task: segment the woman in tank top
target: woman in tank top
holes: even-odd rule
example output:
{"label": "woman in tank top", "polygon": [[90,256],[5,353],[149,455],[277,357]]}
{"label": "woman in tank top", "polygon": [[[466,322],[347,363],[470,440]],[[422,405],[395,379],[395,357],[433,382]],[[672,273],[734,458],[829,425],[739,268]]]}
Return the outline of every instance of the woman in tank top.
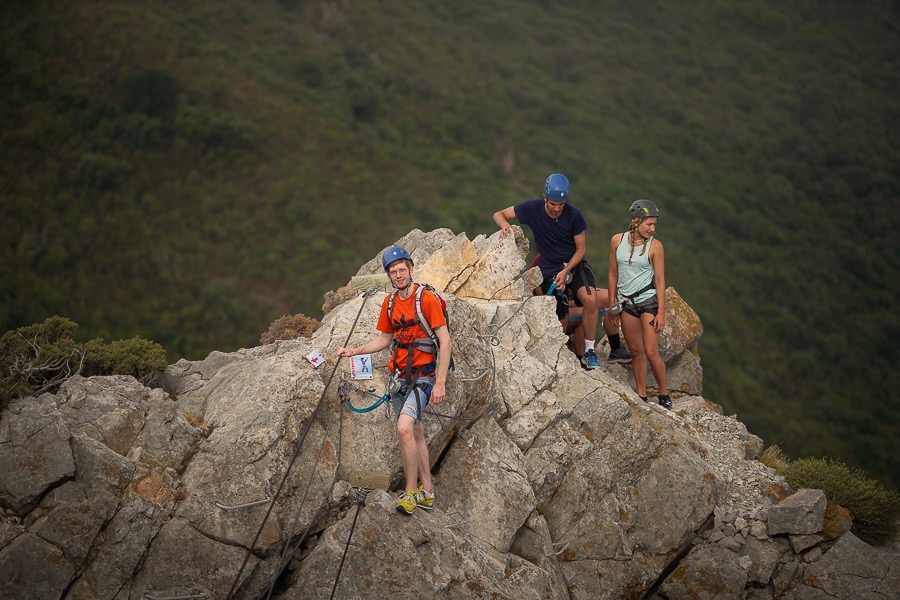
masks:
{"label": "woman in tank top", "polygon": [[631,223],[628,231],[612,237],[610,245],[608,284],[610,298],[615,298],[616,303],[608,309],[608,313],[621,318],[621,325],[627,346],[633,357],[632,364],[636,391],[643,401],[647,402],[647,370],[648,364],[658,387],[658,401],[661,406],[671,410],[671,402],[666,384],[666,366],[659,353],[659,334],[665,325],[665,289],[663,244],[654,238],[659,212],[655,204],[648,200],[637,200],[630,206]]}

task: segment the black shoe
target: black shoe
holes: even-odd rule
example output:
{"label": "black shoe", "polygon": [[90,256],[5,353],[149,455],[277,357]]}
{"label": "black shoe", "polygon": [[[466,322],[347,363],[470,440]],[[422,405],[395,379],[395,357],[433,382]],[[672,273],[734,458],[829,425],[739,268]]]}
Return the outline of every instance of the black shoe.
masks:
{"label": "black shoe", "polygon": [[608,358],[608,363],[628,363],[632,362],[632,357],[629,351],[623,347],[619,347],[611,351]]}
{"label": "black shoe", "polygon": [[660,395],[658,398],[659,405],[668,410],[672,410],[672,405],[671,400],[669,395]]}
{"label": "black shoe", "polygon": [[648,400],[648,398],[644,396],[639,396],[639,397],[642,401],[646,403]]}

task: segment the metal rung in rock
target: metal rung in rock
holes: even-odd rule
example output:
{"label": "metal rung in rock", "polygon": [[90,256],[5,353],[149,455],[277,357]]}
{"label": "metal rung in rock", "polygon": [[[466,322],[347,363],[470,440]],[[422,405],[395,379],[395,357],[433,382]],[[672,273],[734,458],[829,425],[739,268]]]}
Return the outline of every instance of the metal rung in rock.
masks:
{"label": "metal rung in rock", "polygon": [[267,503],[271,501],[271,497],[264,498],[265,499],[239,505],[231,506],[227,506],[218,501],[215,502],[215,506],[222,510],[233,510],[250,507],[258,505]]}
{"label": "metal rung in rock", "polygon": [[181,587],[177,588],[171,588],[167,590],[157,590],[145,591],[142,596],[142,600],[195,600],[212,598],[211,593],[203,588],[191,587]]}

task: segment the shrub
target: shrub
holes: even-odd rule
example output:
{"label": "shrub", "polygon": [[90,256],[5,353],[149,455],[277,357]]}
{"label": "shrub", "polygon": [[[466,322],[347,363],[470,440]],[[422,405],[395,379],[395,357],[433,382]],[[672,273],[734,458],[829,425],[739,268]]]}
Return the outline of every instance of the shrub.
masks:
{"label": "shrub", "polygon": [[6,332],[0,339],[0,409],[12,398],[28,395],[38,395],[62,383],[70,377],[80,372],[83,364],[84,352],[72,339],[77,327],[76,323],[63,317],[53,316],[40,323]]}
{"label": "shrub", "polygon": [[871,544],[880,544],[889,540],[897,533],[900,516],[900,494],[887,490],[878,482],[868,478],[864,472],[852,470],[838,460],[807,458],[794,461],[786,468],[784,475],[786,482],[795,488],[805,488],[822,489],[829,500],[835,502],[848,510],[853,520],[852,531],[861,539]]}
{"label": "shrub", "polygon": [[167,367],[165,351],[159,344],[137,338],[106,343],[98,338],[82,345],[73,340],[78,324],[61,316],[53,316],[40,323],[6,332],[0,339],[0,409],[12,398],[33,395],[38,395],[56,388],[74,375],[106,375],[117,374],[130,375],[146,384],[151,376]]}
{"label": "shrub", "polygon": [[108,343],[99,338],[87,342],[84,346],[85,354],[83,376],[116,374],[129,375],[146,385],[155,374],[165,369],[167,365],[165,351],[159,344],[136,337],[131,339],[114,341]]}
{"label": "shrub", "polygon": [[326,292],[323,297],[323,304],[322,309],[323,313],[327,313],[337,306],[356,296],[357,292],[350,286],[345,286],[335,290]]}
{"label": "shrub", "polygon": [[309,337],[321,326],[321,322],[301,314],[290,316],[283,316],[272,323],[269,328],[260,338],[260,344],[269,344],[281,340],[288,340],[295,339],[299,337]]}

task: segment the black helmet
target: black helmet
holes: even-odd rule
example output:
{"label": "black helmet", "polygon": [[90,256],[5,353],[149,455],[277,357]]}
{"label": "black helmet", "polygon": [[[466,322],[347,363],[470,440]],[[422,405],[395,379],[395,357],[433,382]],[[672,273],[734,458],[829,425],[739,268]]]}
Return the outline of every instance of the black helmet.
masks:
{"label": "black helmet", "polygon": [[659,211],[656,205],[652,201],[644,199],[639,199],[632,203],[629,212],[631,216],[643,218],[650,217],[659,217]]}
{"label": "black helmet", "polygon": [[393,246],[385,251],[382,260],[384,269],[386,273],[391,263],[403,259],[409,260],[412,265],[413,262],[411,256],[405,249],[399,246]]}

